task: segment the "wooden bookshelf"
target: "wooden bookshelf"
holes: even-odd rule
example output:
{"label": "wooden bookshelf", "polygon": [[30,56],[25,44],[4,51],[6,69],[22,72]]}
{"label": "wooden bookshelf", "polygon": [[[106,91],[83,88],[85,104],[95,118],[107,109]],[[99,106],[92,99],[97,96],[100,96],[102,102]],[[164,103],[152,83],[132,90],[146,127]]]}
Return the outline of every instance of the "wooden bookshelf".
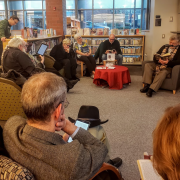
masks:
{"label": "wooden bookshelf", "polygon": [[[119,41],[121,39],[133,40],[131,41],[138,39],[140,40],[140,43],[138,44],[131,44],[133,43],[125,44],[120,44],[121,48],[132,48],[134,47],[135,49],[139,47],[140,51],[141,52],[135,53],[123,53],[123,58],[124,56],[123,63],[125,65],[141,65],[144,60],[144,47],[145,35],[116,35],[116,39]],[[110,37],[107,35],[82,35],[82,38],[86,38],[90,40],[91,42],[87,44],[92,47],[92,51],[93,49],[93,47],[98,48],[98,47],[101,42],[98,44],[93,43],[92,45],[92,40],[96,40],[100,39],[102,40],[106,40]],[[65,35],[66,38],[70,38],[72,36],[70,35]],[[130,62],[132,59],[133,57],[133,62]],[[92,53],[93,54],[94,54],[93,50]],[[130,61],[129,60],[128,58],[130,58]],[[126,59],[126,63],[125,61]],[[135,59],[137,60],[134,60]]]}

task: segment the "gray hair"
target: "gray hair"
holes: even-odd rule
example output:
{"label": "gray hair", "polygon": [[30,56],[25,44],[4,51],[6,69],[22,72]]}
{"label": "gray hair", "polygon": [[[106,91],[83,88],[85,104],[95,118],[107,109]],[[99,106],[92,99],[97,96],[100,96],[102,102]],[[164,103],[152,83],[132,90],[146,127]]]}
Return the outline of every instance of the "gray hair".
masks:
{"label": "gray hair", "polygon": [[10,47],[20,48],[19,47],[20,45],[23,46],[27,43],[21,38],[14,38],[9,41],[7,46]]}
{"label": "gray hair", "polygon": [[47,72],[43,72],[43,73],[36,74],[31,77],[27,80],[23,86],[21,96],[21,100],[23,109],[28,119],[32,120],[33,121],[50,121],[51,114],[52,114],[59,104],[65,101],[67,89],[66,84],[63,78],[56,75],[52,73]]}
{"label": "gray hair", "polygon": [[81,37],[81,35],[77,33],[77,34],[74,35],[74,38],[77,42],[77,38]]}
{"label": "gray hair", "polygon": [[172,35],[169,39],[170,41],[175,40],[179,42],[179,39],[177,35]]}

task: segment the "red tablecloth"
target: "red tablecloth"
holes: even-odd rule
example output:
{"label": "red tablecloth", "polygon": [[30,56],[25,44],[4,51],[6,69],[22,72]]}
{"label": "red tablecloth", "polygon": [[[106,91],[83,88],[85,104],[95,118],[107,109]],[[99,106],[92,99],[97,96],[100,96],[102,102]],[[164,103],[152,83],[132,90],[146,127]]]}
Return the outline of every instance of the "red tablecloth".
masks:
{"label": "red tablecloth", "polygon": [[131,82],[131,80],[128,68],[127,67],[115,65],[115,69],[96,69],[95,72],[93,83],[99,86],[102,86],[103,84],[102,80],[105,80],[108,84],[110,89],[121,89],[123,88],[123,84],[126,84]]}

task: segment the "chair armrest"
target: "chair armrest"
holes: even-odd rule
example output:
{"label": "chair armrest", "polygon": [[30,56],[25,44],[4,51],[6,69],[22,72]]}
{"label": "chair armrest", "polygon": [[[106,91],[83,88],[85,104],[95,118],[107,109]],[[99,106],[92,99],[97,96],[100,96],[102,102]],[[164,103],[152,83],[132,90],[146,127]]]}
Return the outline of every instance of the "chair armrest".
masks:
{"label": "chair armrest", "polygon": [[144,73],[144,68],[146,63],[154,63],[154,61],[143,61],[142,64],[142,77]]}
{"label": "chair armrest", "polygon": [[102,172],[107,170],[113,172],[113,174],[117,177],[115,178],[114,176],[113,180],[123,180],[122,177],[117,169],[113,166],[107,163],[103,163],[103,164],[99,170],[90,180],[94,180],[92,179],[94,178],[99,174]]}
{"label": "chair armrest", "polygon": [[173,86],[175,89],[173,90],[177,90],[178,86],[180,83],[180,65],[177,65],[172,68],[172,72],[171,77]]}

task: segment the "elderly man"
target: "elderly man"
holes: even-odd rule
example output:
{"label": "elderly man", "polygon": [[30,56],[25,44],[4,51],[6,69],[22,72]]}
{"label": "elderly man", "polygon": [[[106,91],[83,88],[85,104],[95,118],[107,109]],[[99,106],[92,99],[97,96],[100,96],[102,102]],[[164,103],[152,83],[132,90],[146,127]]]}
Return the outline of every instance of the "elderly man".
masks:
{"label": "elderly man", "polygon": [[[147,93],[145,94],[149,97],[152,97],[153,92],[157,92],[158,90],[161,86],[167,75],[171,74],[172,69],[175,65],[179,65],[180,63],[180,55],[179,40],[177,36],[175,35],[174,35],[170,37],[169,41],[169,45],[165,45],[161,47],[157,53],[155,54],[153,59],[154,61],[154,63],[146,63],[145,66],[143,77],[144,88],[140,89],[141,94],[142,93]],[[161,55],[162,56],[167,53],[169,53],[169,57],[164,59],[161,59]],[[154,80],[153,78],[154,75]]]}
{"label": "elderly man", "polygon": [[[88,180],[99,170],[103,163],[107,154],[107,148],[102,142],[95,138],[87,131],[81,128],[76,127],[75,125],[65,118],[64,111],[64,105],[66,98],[66,84],[62,78],[52,73],[43,72],[45,73],[36,74],[29,78],[25,83],[22,90],[21,98],[23,109],[27,117],[27,120],[19,116],[15,116],[10,118],[5,125],[3,131],[3,135],[5,146],[11,158],[27,168],[32,172],[36,180],[79,180]],[[65,136],[63,137],[54,131],[60,131],[62,130],[74,140],[70,143],[65,143]]]}
{"label": "elderly man", "polygon": [[[27,79],[32,75],[36,73],[37,73],[36,68],[29,56],[26,53],[26,43],[23,39],[19,38],[14,38],[9,41],[8,45],[3,52],[1,60],[2,61],[3,71],[6,73],[10,70],[12,69],[17,71],[17,72],[21,74]],[[73,88],[73,87],[78,81],[79,80],[74,80],[68,81],[70,80],[66,79],[67,87],[69,89]],[[41,68],[44,68],[43,61],[44,63],[44,58],[40,57],[42,58],[41,63],[39,63],[38,62],[37,67]],[[57,72],[53,71],[54,72],[60,76],[61,75]],[[43,69],[42,70],[43,72]]]}
{"label": "elderly man", "polygon": [[103,47],[103,51],[102,60],[107,60],[107,53],[109,53],[108,50],[112,50],[114,49],[115,51],[111,53],[115,54],[115,59],[117,60],[118,64],[118,65],[122,65],[122,58],[123,60],[122,53],[120,47],[119,41],[115,39],[115,35],[114,34],[110,34],[109,39],[104,42]]}
{"label": "elderly man", "polygon": [[[3,46],[2,42],[5,42],[7,37],[8,39],[11,35],[10,30],[11,26],[15,25],[19,22],[19,18],[17,16],[13,15],[14,16],[11,16],[9,20],[5,19],[5,20],[0,21],[0,57],[1,57],[3,50]],[[1,60],[0,62],[1,64]]]}

